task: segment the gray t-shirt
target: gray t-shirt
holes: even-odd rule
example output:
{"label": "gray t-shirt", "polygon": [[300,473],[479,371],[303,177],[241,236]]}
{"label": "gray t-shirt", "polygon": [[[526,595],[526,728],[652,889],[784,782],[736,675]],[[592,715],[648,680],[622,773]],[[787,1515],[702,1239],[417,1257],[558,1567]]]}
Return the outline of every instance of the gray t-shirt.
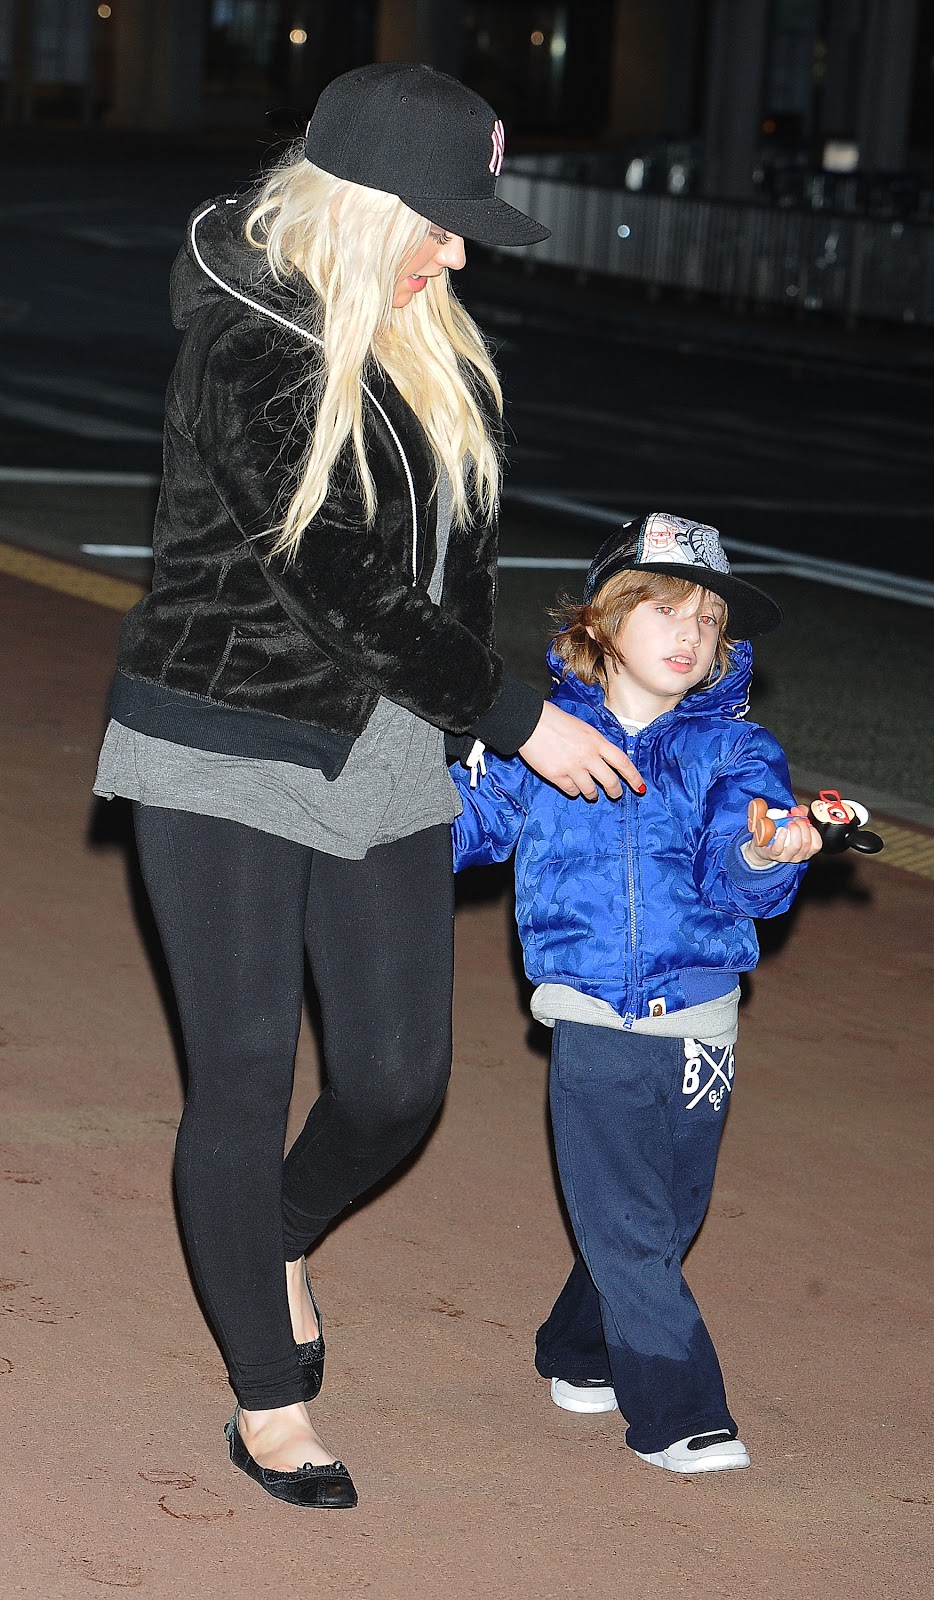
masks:
{"label": "gray t-shirt", "polygon": [[[108,799],[117,794],[148,806],[182,810],[229,819],[347,859],[361,859],[369,849],[434,825],[450,824],[462,809],[445,762],[443,732],[394,702],[382,697],[337,779],[328,782],[319,771],[290,763],[218,754],[147,736],[112,721],[106,730],[93,792]],[[450,482],[443,471],[438,486],[437,557],[428,592],[435,605],[440,601],[453,506]]]}

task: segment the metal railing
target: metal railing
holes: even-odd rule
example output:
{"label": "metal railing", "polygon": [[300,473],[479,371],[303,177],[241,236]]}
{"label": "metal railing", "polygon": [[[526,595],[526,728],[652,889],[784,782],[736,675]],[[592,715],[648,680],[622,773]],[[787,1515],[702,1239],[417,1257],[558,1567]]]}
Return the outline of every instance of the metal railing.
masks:
{"label": "metal railing", "polygon": [[503,199],[534,216],[552,229],[551,239],[530,248],[532,258],[556,265],[747,302],[789,306],[838,314],[848,319],[869,318],[934,325],[934,228],[905,222],[770,209],[753,204],[632,192],[574,183],[511,169],[502,174],[498,191]]}

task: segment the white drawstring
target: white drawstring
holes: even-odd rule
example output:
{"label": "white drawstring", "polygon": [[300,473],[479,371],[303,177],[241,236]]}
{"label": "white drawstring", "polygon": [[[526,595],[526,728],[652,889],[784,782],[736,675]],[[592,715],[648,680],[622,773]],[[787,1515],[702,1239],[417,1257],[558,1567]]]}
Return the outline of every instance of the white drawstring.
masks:
{"label": "white drawstring", "polygon": [[471,789],[478,787],[479,777],[486,775],[484,756],[485,744],[477,738],[474,743],[464,763],[471,773],[470,784]]}

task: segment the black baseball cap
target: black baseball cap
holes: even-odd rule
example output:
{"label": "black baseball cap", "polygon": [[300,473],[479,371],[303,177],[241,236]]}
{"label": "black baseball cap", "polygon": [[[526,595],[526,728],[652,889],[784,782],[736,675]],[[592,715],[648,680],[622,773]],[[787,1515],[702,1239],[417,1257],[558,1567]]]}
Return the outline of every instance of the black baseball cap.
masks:
{"label": "black baseball cap", "polygon": [[335,177],[395,195],[418,214],[448,231],[480,243],[503,246],[529,245],[546,239],[551,231],[495,196],[495,184],[503,163],[504,127],[487,101],[454,78],[424,64],[397,62],[372,64],[346,72],[330,82],[321,93],[306,131],[305,154],[309,161]]}
{"label": "black baseball cap", "polygon": [[588,570],[583,598],[589,604],[608,580],[624,570],[654,572],[686,580],[722,597],[729,607],[728,634],[736,640],[772,632],[784,620],[781,608],[764,592],[732,574],[716,528],[663,512],[654,512],[625,524],[602,544]]}

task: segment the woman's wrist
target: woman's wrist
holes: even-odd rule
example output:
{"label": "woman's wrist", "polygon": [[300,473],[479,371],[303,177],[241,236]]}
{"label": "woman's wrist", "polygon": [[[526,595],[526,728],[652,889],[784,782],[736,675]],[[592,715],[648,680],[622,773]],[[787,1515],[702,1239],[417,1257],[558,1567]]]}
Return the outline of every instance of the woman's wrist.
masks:
{"label": "woman's wrist", "polygon": [[471,744],[478,739],[502,756],[507,758],[516,754],[532,735],[539,723],[545,702],[542,694],[526,683],[508,672],[504,671],[498,696],[489,710],[472,725],[465,737]]}
{"label": "woman's wrist", "polygon": [[527,765],[570,797],[582,796],[587,801],[597,800],[599,788],[611,799],[618,799],[622,791],[621,777],[637,795],[646,793],[646,785],[625,751],[605,737],[595,726],[548,701],[544,706],[539,723],[518,752]]}

